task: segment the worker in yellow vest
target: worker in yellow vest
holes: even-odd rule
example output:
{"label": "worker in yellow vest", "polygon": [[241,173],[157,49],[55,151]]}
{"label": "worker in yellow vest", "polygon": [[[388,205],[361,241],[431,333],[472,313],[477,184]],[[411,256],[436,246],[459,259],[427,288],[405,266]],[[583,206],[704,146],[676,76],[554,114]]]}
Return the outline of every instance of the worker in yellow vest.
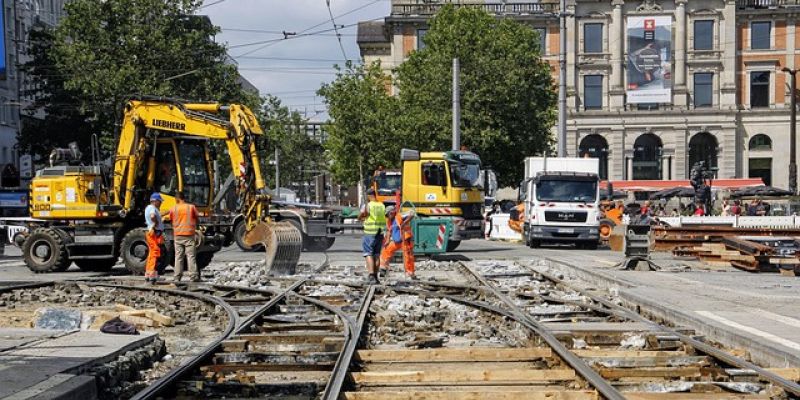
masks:
{"label": "worker in yellow vest", "polygon": [[197,231],[198,215],[198,211],[194,205],[186,202],[184,196],[183,192],[178,192],[175,197],[177,202],[175,206],[170,209],[169,214],[173,229],[175,256],[175,268],[174,279],[176,282],[181,280],[184,270],[183,268],[184,256],[188,265],[188,269],[191,281],[196,282],[200,281],[199,273],[196,261],[196,250],[197,245],[195,237]]}
{"label": "worker in yellow vest", "polygon": [[364,235],[362,239],[362,251],[365,258],[368,275],[368,284],[372,285],[380,283],[378,279],[378,264],[383,243],[383,230],[386,226],[385,211],[385,205],[377,200],[375,190],[371,188],[367,190],[368,203],[362,206],[359,216],[359,220],[363,221]]}

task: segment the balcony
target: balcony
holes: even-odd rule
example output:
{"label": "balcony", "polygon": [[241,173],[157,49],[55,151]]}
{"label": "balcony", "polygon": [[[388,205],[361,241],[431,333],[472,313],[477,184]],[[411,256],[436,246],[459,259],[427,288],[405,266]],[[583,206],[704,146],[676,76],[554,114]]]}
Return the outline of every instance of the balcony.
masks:
{"label": "balcony", "polygon": [[452,2],[434,2],[430,0],[402,0],[397,2],[392,1],[391,14],[394,17],[429,17],[435,15],[444,5],[451,4],[458,8],[467,7],[480,9],[490,14],[500,16],[521,16],[558,13],[559,7],[559,3],[554,3],[528,2],[487,4],[474,2],[470,3]]}
{"label": "balcony", "polygon": [[784,8],[800,8],[800,0],[736,0],[737,8],[741,10],[755,10],[762,9],[766,10]]}

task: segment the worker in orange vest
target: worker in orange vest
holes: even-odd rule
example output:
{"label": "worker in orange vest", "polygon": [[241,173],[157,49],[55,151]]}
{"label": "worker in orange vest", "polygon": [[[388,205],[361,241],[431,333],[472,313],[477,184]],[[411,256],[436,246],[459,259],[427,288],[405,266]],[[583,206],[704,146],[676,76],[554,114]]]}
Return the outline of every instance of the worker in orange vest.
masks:
{"label": "worker in orange vest", "polygon": [[145,265],[145,281],[149,283],[155,283],[158,279],[158,274],[157,265],[162,255],[162,247],[164,243],[162,216],[159,210],[163,200],[160,194],[156,192],[150,196],[150,203],[145,210],[145,222],[148,229],[145,235],[145,239],[148,249],[148,253]]}
{"label": "worker in orange vest", "polygon": [[388,274],[389,262],[396,251],[402,248],[404,261],[405,271],[407,278],[413,280],[417,279],[415,273],[415,267],[413,235],[411,228],[411,220],[414,214],[411,210],[405,215],[397,211],[393,205],[386,208],[386,222],[387,226],[383,249],[380,258],[380,267],[379,274],[385,277]]}
{"label": "worker in orange vest", "polygon": [[175,271],[174,280],[177,282],[181,280],[183,273],[183,262],[185,257],[188,265],[188,269],[191,281],[199,283],[200,279],[196,261],[196,241],[195,237],[197,229],[198,217],[198,212],[194,204],[186,203],[183,192],[177,192],[176,197],[177,204],[169,210],[169,215],[173,229],[175,256]]}

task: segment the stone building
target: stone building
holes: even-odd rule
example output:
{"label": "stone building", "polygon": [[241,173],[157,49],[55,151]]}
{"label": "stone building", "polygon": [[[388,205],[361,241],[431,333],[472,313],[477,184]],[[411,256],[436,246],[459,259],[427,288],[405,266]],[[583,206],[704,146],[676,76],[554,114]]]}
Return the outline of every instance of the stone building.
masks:
{"label": "stone building", "polygon": [[[667,179],[687,179],[691,165],[701,160],[717,170],[717,178],[761,177],[767,184],[788,188],[789,107],[790,97],[789,78],[782,68],[800,68],[799,0],[567,0],[567,155],[600,157],[602,177],[614,180]],[[550,62],[555,80],[558,73],[559,33],[558,2],[392,0],[391,14],[382,21],[360,23],[357,40],[365,63],[380,59],[388,71],[403,61],[411,51],[423,46],[428,20],[444,3],[481,8],[499,17],[515,18],[539,31],[543,58]]]}

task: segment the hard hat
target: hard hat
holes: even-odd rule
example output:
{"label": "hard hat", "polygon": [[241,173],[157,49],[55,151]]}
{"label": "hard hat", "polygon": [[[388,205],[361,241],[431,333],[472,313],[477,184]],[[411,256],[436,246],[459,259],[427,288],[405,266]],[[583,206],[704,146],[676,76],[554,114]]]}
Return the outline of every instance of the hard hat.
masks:
{"label": "hard hat", "polygon": [[160,194],[161,193],[155,192],[150,197],[150,201],[163,201],[163,199]]}
{"label": "hard hat", "polygon": [[385,210],[385,215],[389,215],[394,212],[395,212],[396,209],[395,206],[387,206]]}

